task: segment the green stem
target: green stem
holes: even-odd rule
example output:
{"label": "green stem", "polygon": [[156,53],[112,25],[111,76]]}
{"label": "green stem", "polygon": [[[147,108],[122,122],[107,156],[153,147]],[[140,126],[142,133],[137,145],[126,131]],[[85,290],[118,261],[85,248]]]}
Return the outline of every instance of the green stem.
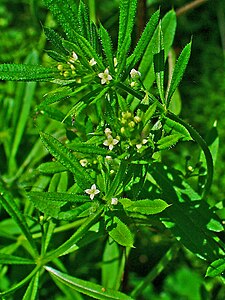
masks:
{"label": "green stem", "polygon": [[96,9],[95,0],[89,0],[89,4],[90,18],[92,22],[93,20],[93,23],[96,23]]}

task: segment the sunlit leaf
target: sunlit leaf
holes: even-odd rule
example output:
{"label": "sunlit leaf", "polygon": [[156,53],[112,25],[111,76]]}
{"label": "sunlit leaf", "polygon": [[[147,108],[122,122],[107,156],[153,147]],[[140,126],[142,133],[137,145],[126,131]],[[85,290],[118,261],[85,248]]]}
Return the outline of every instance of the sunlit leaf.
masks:
{"label": "sunlit leaf", "polygon": [[105,287],[89,281],[82,280],[72,276],[68,275],[50,267],[46,266],[45,268],[50,274],[52,276],[70,288],[89,296],[95,299],[104,299],[102,300],[109,299],[118,299],[131,300],[132,298],[120,292],[106,288]]}

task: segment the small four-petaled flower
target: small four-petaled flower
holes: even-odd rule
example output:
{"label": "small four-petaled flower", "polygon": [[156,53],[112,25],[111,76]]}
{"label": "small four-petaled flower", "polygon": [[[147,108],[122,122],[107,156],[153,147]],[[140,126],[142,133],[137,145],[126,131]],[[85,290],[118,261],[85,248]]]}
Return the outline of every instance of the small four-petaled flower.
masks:
{"label": "small four-petaled flower", "polygon": [[109,83],[110,80],[112,80],[112,77],[109,73],[109,71],[107,67],[103,73],[99,73],[98,76],[100,79],[101,77],[101,84],[105,84]]}
{"label": "small four-petaled flower", "polygon": [[96,65],[97,63],[93,57],[89,62],[89,65],[92,66]]}
{"label": "small four-petaled flower", "polygon": [[112,198],[111,201],[111,205],[117,205],[118,203],[118,198]]}
{"label": "small four-petaled flower", "polygon": [[90,189],[86,189],[85,191],[89,196],[90,194],[90,199],[93,200],[96,194],[97,196],[97,194],[101,192],[97,189],[95,184],[93,184]]}
{"label": "small four-petaled flower", "polygon": [[141,73],[135,69],[134,68],[130,71],[130,75],[132,79],[139,79],[141,77]]}
{"label": "small four-petaled flower", "polygon": [[114,139],[109,133],[107,136],[107,141],[106,139],[103,143],[103,145],[109,147],[109,150],[112,150],[114,147],[119,141],[118,139]]}

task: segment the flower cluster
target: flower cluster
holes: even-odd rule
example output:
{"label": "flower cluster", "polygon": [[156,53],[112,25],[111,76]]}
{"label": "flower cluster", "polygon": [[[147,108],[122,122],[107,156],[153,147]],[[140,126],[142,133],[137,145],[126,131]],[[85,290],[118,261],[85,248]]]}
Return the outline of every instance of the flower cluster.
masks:
{"label": "flower cluster", "polygon": [[[73,51],[71,55],[65,63],[59,63],[57,67],[57,68],[60,72],[61,73],[59,74],[68,79],[72,79],[76,78],[76,82],[79,83],[81,83],[81,77],[83,82],[83,80],[85,76],[89,75],[90,70],[86,65],[85,67],[80,63],[78,55]],[[97,63],[93,57],[89,62],[89,66],[92,67],[96,65]],[[93,74],[94,76],[92,77],[95,77],[95,75]]]}

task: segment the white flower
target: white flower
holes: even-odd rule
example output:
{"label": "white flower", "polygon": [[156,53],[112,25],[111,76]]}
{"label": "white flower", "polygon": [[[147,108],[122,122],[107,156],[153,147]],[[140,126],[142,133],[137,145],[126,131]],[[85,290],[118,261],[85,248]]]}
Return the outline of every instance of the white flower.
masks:
{"label": "white flower", "polygon": [[138,150],[149,141],[147,139],[143,139],[141,143],[136,145],[136,147]]}
{"label": "white flower", "polygon": [[113,205],[117,205],[118,203],[118,199],[116,198],[112,198],[111,201],[112,206]]}
{"label": "white flower", "polygon": [[109,73],[109,71],[107,67],[103,73],[99,73],[98,76],[100,79],[101,77],[101,84],[105,84],[109,83],[110,80],[112,80],[112,77]]}
{"label": "white flower", "polygon": [[86,159],[81,159],[80,162],[81,166],[86,167],[88,163],[88,160]]}
{"label": "white flower", "polygon": [[112,131],[111,132],[110,128],[106,128],[105,131],[104,131],[106,136],[111,135]]}
{"label": "white flower", "polygon": [[114,60],[114,67],[116,67],[118,63],[117,58],[115,56],[113,60]]}
{"label": "white flower", "polygon": [[104,141],[103,145],[107,146],[108,148],[109,146],[109,150],[112,150],[114,147],[119,141],[118,139],[114,139],[111,135],[108,135],[107,138],[108,139]]}
{"label": "white flower", "polygon": [[90,195],[90,199],[93,200],[95,196],[96,195],[101,192],[97,189],[95,184],[93,184],[90,189],[86,189],[85,192]]}
{"label": "white flower", "polygon": [[92,66],[96,65],[97,63],[93,57],[89,62],[89,65]]}
{"label": "white flower", "polygon": [[77,59],[78,61],[78,56],[77,55],[73,50],[72,55],[72,56],[69,61],[70,63],[74,63]]}
{"label": "white flower", "polygon": [[130,75],[132,79],[139,79],[140,76],[141,78],[141,73],[140,72],[133,68],[130,72]]}
{"label": "white flower", "polygon": [[110,156],[106,156],[106,158],[105,156],[106,160],[110,161],[111,159],[112,161],[112,157]]}

